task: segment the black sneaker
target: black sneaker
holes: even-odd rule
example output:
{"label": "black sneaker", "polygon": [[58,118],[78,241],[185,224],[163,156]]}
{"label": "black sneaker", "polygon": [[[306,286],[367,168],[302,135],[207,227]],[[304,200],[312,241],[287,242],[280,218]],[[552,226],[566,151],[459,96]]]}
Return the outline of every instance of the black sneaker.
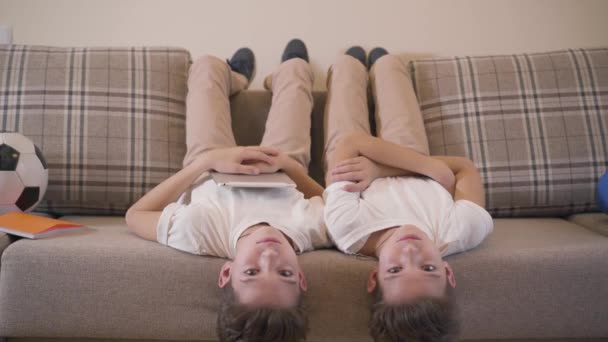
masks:
{"label": "black sneaker", "polygon": [[251,49],[245,47],[237,50],[233,55],[227,62],[231,69],[232,70],[245,76],[249,82],[252,80],[255,69],[255,58],[254,54]]}
{"label": "black sneaker", "polygon": [[345,53],[345,54],[353,57],[359,61],[365,66],[367,67],[366,62],[366,55],[365,51],[362,47],[358,46],[351,46]]}
{"label": "black sneaker", "polygon": [[371,69],[375,62],[381,57],[388,54],[387,50],[381,47],[377,47],[373,49],[372,49],[369,54],[368,59],[369,68]]}
{"label": "black sneaker", "polygon": [[286,46],[282,55],[281,62],[284,62],[290,59],[295,58],[300,58],[308,62],[309,62],[308,54],[306,46],[302,40],[298,39],[291,39]]}

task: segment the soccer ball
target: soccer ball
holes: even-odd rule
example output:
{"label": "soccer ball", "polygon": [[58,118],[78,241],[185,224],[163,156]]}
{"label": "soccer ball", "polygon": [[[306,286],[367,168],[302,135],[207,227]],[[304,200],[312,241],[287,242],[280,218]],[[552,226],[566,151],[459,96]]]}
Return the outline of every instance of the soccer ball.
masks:
{"label": "soccer ball", "polygon": [[33,209],[40,201],[43,197],[46,191],[48,183],[48,169],[47,164],[39,148],[30,140],[19,133],[11,132],[0,132],[0,214],[11,212],[28,211]]}

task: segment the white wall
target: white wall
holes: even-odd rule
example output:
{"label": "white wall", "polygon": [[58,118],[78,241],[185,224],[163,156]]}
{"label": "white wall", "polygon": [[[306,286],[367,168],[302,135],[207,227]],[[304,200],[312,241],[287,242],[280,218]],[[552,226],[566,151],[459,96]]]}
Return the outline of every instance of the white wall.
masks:
{"label": "white wall", "polygon": [[190,50],[194,58],[203,54],[211,54],[228,58],[236,48],[246,45],[253,49],[258,59],[258,72],[252,88],[260,88],[263,77],[277,65],[285,43],[293,37],[302,38],[307,44],[316,76],[316,89],[324,89],[325,72],[336,56],[354,43],[369,49],[379,45],[406,58],[442,55],[468,55],[527,52],[591,46],[608,46],[608,0],[471,0],[449,1],[419,0],[214,0],[0,0],[0,24],[12,26],[14,44],[38,44],[64,46],[84,46],[167,45],[184,47]]}

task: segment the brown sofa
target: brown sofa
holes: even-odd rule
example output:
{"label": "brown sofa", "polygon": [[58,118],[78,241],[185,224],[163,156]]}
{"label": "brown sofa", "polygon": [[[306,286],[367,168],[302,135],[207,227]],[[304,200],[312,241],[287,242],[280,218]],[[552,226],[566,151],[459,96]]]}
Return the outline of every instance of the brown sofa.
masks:
{"label": "brown sofa", "polygon": [[[217,277],[223,259],[191,255],[141,239],[128,232],[119,204],[104,203],[92,185],[101,186],[96,176],[112,179],[123,171],[137,178],[137,172],[116,168],[85,175],[84,181],[94,194],[87,201],[87,195],[66,197],[65,193],[79,187],[78,183],[62,181],[59,173],[51,174],[47,201],[39,206],[42,211],[85,224],[89,227],[81,232],[39,240],[15,239],[2,235],[0,241],[3,250],[0,268],[0,335],[10,341],[115,340],[215,341],[215,321],[219,300]],[[599,213],[582,213],[536,217],[513,214],[502,218],[499,211],[496,215],[494,232],[478,247],[468,252],[447,257],[457,278],[456,297],[460,309],[462,340],[479,340],[523,341],[537,339],[556,341],[571,339],[593,341],[608,338],[608,224],[607,215]],[[367,331],[370,299],[365,290],[365,281],[374,261],[345,255],[331,249],[305,253],[299,257],[308,278],[307,304],[310,316],[309,341],[370,341]],[[262,91],[247,91],[232,98],[233,124],[238,144],[255,144],[260,141],[271,98],[269,93]],[[325,93],[316,93],[313,113],[311,174],[321,181],[322,128]],[[16,63],[15,48],[0,47],[0,80],[14,80],[15,71],[7,76],[6,63]],[[185,84],[181,84],[182,92],[173,102],[177,109],[170,111],[167,130],[183,132],[183,119],[173,113],[182,110]],[[155,172],[170,174],[177,168],[184,151],[182,145],[180,150],[172,150],[163,170],[157,163]],[[34,134],[30,134],[50,158],[50,165],[60,166],[52,145]],[[22,99],[36,103],[37,96],[72,96],[68,93],[46,91],[21,92]],[[68,69],[79,60],[70,48],[51,53],[73,55],[68,61]],[[147,178],[140,190],[145,191],[163,178],[159,175]],[[0,93],[0,103],[12,103],[13,92]],[[80,160],[81,169],[93,169],[91,159]],[[109,99],[103,115],[120,115],[119,110],[112,112]],[[9,121],[12,114],[2,113],[0,104],[0,120]],[[79,115],[96,115],[91,111],[76,109]],[[604,101],[600,115],[608,122]],[[138,50],[129,52],[135,57],[142,52]],[[166,67],[169,73],[175,74],[176,70]],[[122,200],[121,194],[114,193],[115,198]],[[3,83],[1,91],[10,88]]]}

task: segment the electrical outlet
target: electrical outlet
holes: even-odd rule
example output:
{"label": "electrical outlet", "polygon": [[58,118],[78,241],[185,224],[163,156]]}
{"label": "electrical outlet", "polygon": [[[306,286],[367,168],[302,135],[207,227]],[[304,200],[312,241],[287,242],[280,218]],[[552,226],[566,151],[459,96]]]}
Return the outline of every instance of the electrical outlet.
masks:
{"label": "electrical outlet", "polygon": [[0,44],[12,44],[12,27],[8,25],[4,25],[0,24]]}

